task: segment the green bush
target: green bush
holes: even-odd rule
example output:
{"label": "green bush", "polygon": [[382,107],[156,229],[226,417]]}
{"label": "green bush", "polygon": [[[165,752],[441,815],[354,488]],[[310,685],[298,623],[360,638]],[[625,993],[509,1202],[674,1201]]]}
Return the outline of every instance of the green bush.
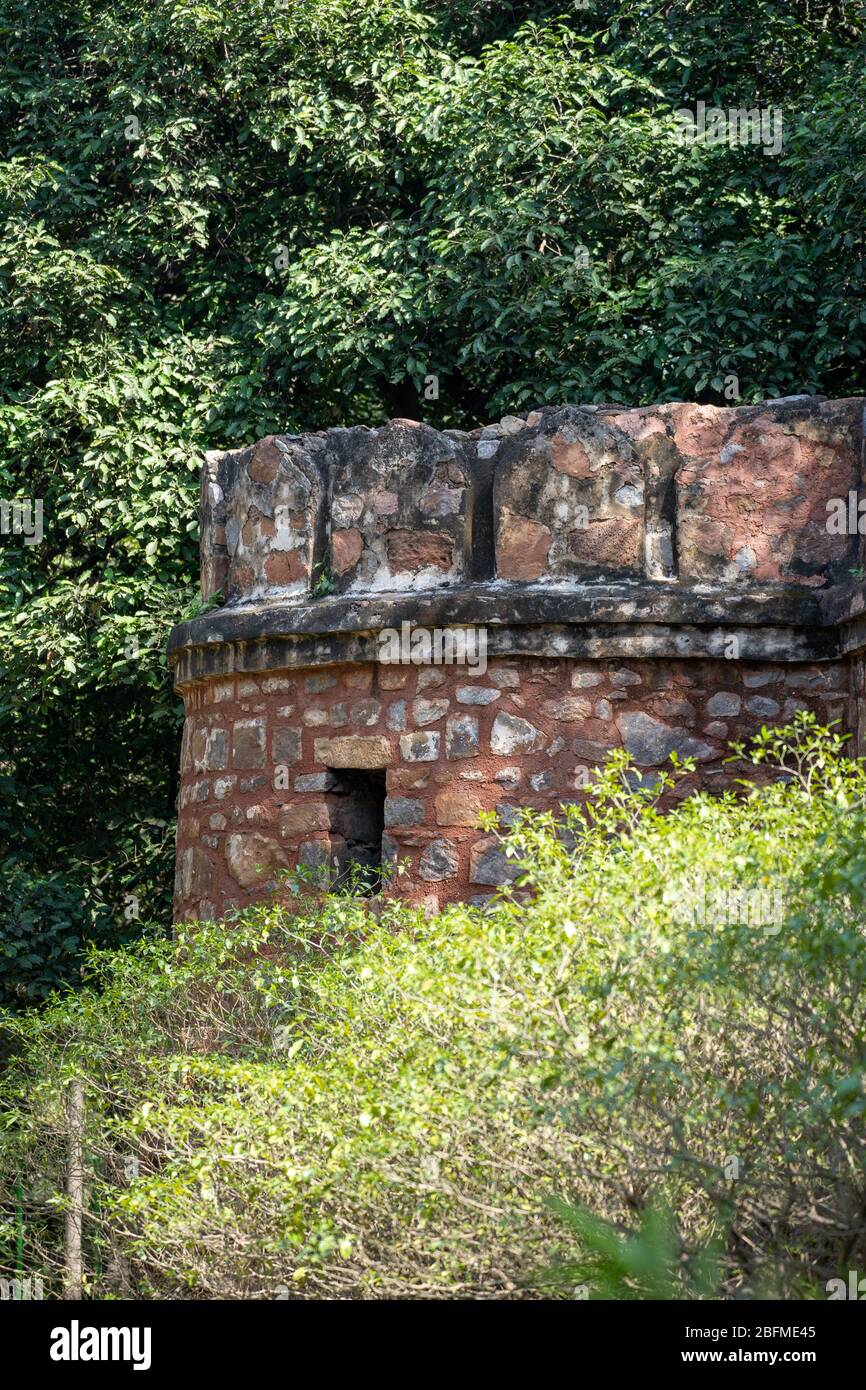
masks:
{"label": "green bush", "polygon": [[33,877],[23,865],[12,863],[4,866],[0,880],[0,1004],[6,1007],[19,1006],[44,999],[61,984],[68,981],[83,963],[86,942],[104,938],[105,916],[92,914],[81,889],[61,876]]}
{"label": "green bush", "polygon": [[[433,918],[391,903],[375,921],[361,900],[335,894],[297,916],[267,904],[231,922],[184,927],[174,943],[148,941],[94,960],[94,987],[11,1024],[17,1050],[2,1093],[9,1117],[0,1153],[0,1191],[23,1192],[27,1268],[57,1280],[66,1143],[63,1095],[69,1077],[86,1080],[89,1169],[87,1244],[91,1296],[134,1290],[145,1297],[570,1297],[574,1281],[596,1296],[704,1296],[820,1296],[825,1280],[863,1263],[866,1079],[866,771],[843,757],[842,741],[804,714],[784,733],[765,731],[752,752],[757,780],[719,798],[693,794],[662,815],[656,799],[689,771],[677,768],[654,789],[642,785],[621,754],[612,755],[583,809],[523,816],[505,844],[524,866],[517,885],[487,909],[454,905]],[[669,1255],[662,1277],[643,1248],[660,1231]],[[8,1202],[3,1215],[11,1264],[15,1205]],[[561,1212],[578,1206],[591,1217],[563,1226]]]}

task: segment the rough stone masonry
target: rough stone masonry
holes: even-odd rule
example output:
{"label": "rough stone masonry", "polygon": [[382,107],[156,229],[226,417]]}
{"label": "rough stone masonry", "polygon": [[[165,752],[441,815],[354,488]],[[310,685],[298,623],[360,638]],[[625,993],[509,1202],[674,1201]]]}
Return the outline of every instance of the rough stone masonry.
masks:
{"label": "rough stone masonry", "polygon": [[[478,829],[478,813],[496,808],[505,824],[519,805],[551,810],[585,796],[589,771],[620,745],[649,776],[676,751],[697,761],[684,787],[725,788],[743,770],[726,761],[729,743],[806,707],[854,732],[860,751],[866,620],[858,507],[863,483],[864,400],[796,397],[729,409],[675,403],[636,409],[613,406],[552,407],[464,434],[408,421],[264,439],[251,448],[208,456],[201,491],[202,597],[223,603],[172,631],[168,657],[186,709],[177,841],[176,917],[210,918],[279,890],[280,869],[406,866],[386,891],[437,904],[456,899],[484,899],[514,871],[494,837]],[[486,662],[382,660],[387,633],[484,637]]]}

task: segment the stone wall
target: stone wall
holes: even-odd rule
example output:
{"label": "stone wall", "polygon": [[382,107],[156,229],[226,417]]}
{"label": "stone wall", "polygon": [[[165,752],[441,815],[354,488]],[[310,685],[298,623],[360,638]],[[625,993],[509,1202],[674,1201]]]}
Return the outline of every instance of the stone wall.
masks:
{"label": "stone wall", "polygon": [[[209,457],[202,484],[202,592],[227,601],[172,633],[169,656],[186,708],[178,832],[177,914],[182,917],[213,916],[272,891],[278,869],[326,864],[340,871],[354,857],[352,808],[366,795],[372,806],[362,837],[380,833],[383,864],[405,866],[388,891],[437,902],[488,895],[510,870],[494,839],[476,826],[480,811],[497,809],[505,822],[519,804],[549,809],[584,796],[589,773],[611,747],[623,745],[649,774],[675,751],[698,761],[688,786],[725,787],[740,770],[725,762],[728,743],[806,707],[861,734],[864,632],[861,536],[828,529],[828,504],[862,490],[863,402],[799,398],[730,410],[676,404],[640,409],[562,406],[465,434],[408,422],[264,440],[251,449]],[[382,633],[402,626],[483,632],[488,666],[383,663]],[[385,827],[373,831],[377,796]]]}

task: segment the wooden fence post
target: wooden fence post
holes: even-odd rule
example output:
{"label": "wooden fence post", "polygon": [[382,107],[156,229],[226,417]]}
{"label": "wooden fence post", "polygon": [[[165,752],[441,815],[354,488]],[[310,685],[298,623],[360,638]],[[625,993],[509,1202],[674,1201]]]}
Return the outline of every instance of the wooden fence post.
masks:
{"label": "wooden fence post", "polygon": [[77,1079],[70,1082],[67,1100],[68,1140],[67,1201],[65,1232],[65,1282],[64,1297],[68,1300],[79,1300],[83,1297],[82,1280],[82,1240],[84,1185],[83,1151],[85,1121],[84,1082]]}

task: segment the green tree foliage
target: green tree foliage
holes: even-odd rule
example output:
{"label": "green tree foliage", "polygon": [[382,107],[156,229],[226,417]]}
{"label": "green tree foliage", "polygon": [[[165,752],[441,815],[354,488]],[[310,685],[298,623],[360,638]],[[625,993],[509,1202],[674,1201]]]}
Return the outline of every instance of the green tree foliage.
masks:
{"label": "green tree foliage", "polygon": [[721,797],[694,795],[663,816],[620,752],[612,755],[586,806],[569,814],[564,837],[550,815],[526,813],[507,841],[532,900],[514,890],[484,909],[457,904],[432,919],[395,904],[376,922],[363,899],[333,894],[298,915],[264,905],[231,922],[182,929],[177,941],[145,941],[93,960],[91,987],[9,1022],[11,1056],[0,1095],[7,1118],[0,1143],[0,1274],[14,1275],[17,1189],[24,1207],[24,1268],[43,1271],[50,1295],[61,1280],[64,1185],[69,1141],[63,1101],[69,1078],[83,1077],[87,1094],[88,1213],[85,1231],[89,1293],[95,1297],[523,1297],[544,1294],[597,1297],[824,1297],[826,1280],[863,1266],[866,1079],[866,769],[843,758],[839,740],[803,715],[793,729],[765,737],[753,755],[765,784]]}
{"label": "green tree foliage", "polygon": [[[118,922],[127,893],[140,898],[142,919],[167,908],[179,714],[161,657],[166,631],[190,602],[196,564],[196,480],[204,448],[246,443],[266,432],[422,413],[436,424],[466,424],[549,400],[720,400],[726,374],[737,373],[743,400],[814,389],[837,395],[859,390],[866,321],[862,290],[866,137],[862,100],[862,6],[854,0],[705,0],[514,4],[475,0],[245,0],[6,0],[0,18],[4,63],[0,77],[0,498],[43,498],[46,537],[40,546],[0,536],[2,862],[68,876],[92,912],[106,907]],[[681,146],[672,112],[699,99],[726,107],[782,107],[785,141],[778,159],[755,147]],[[426,375],[440,377],[439,400],[423,399]]]}

